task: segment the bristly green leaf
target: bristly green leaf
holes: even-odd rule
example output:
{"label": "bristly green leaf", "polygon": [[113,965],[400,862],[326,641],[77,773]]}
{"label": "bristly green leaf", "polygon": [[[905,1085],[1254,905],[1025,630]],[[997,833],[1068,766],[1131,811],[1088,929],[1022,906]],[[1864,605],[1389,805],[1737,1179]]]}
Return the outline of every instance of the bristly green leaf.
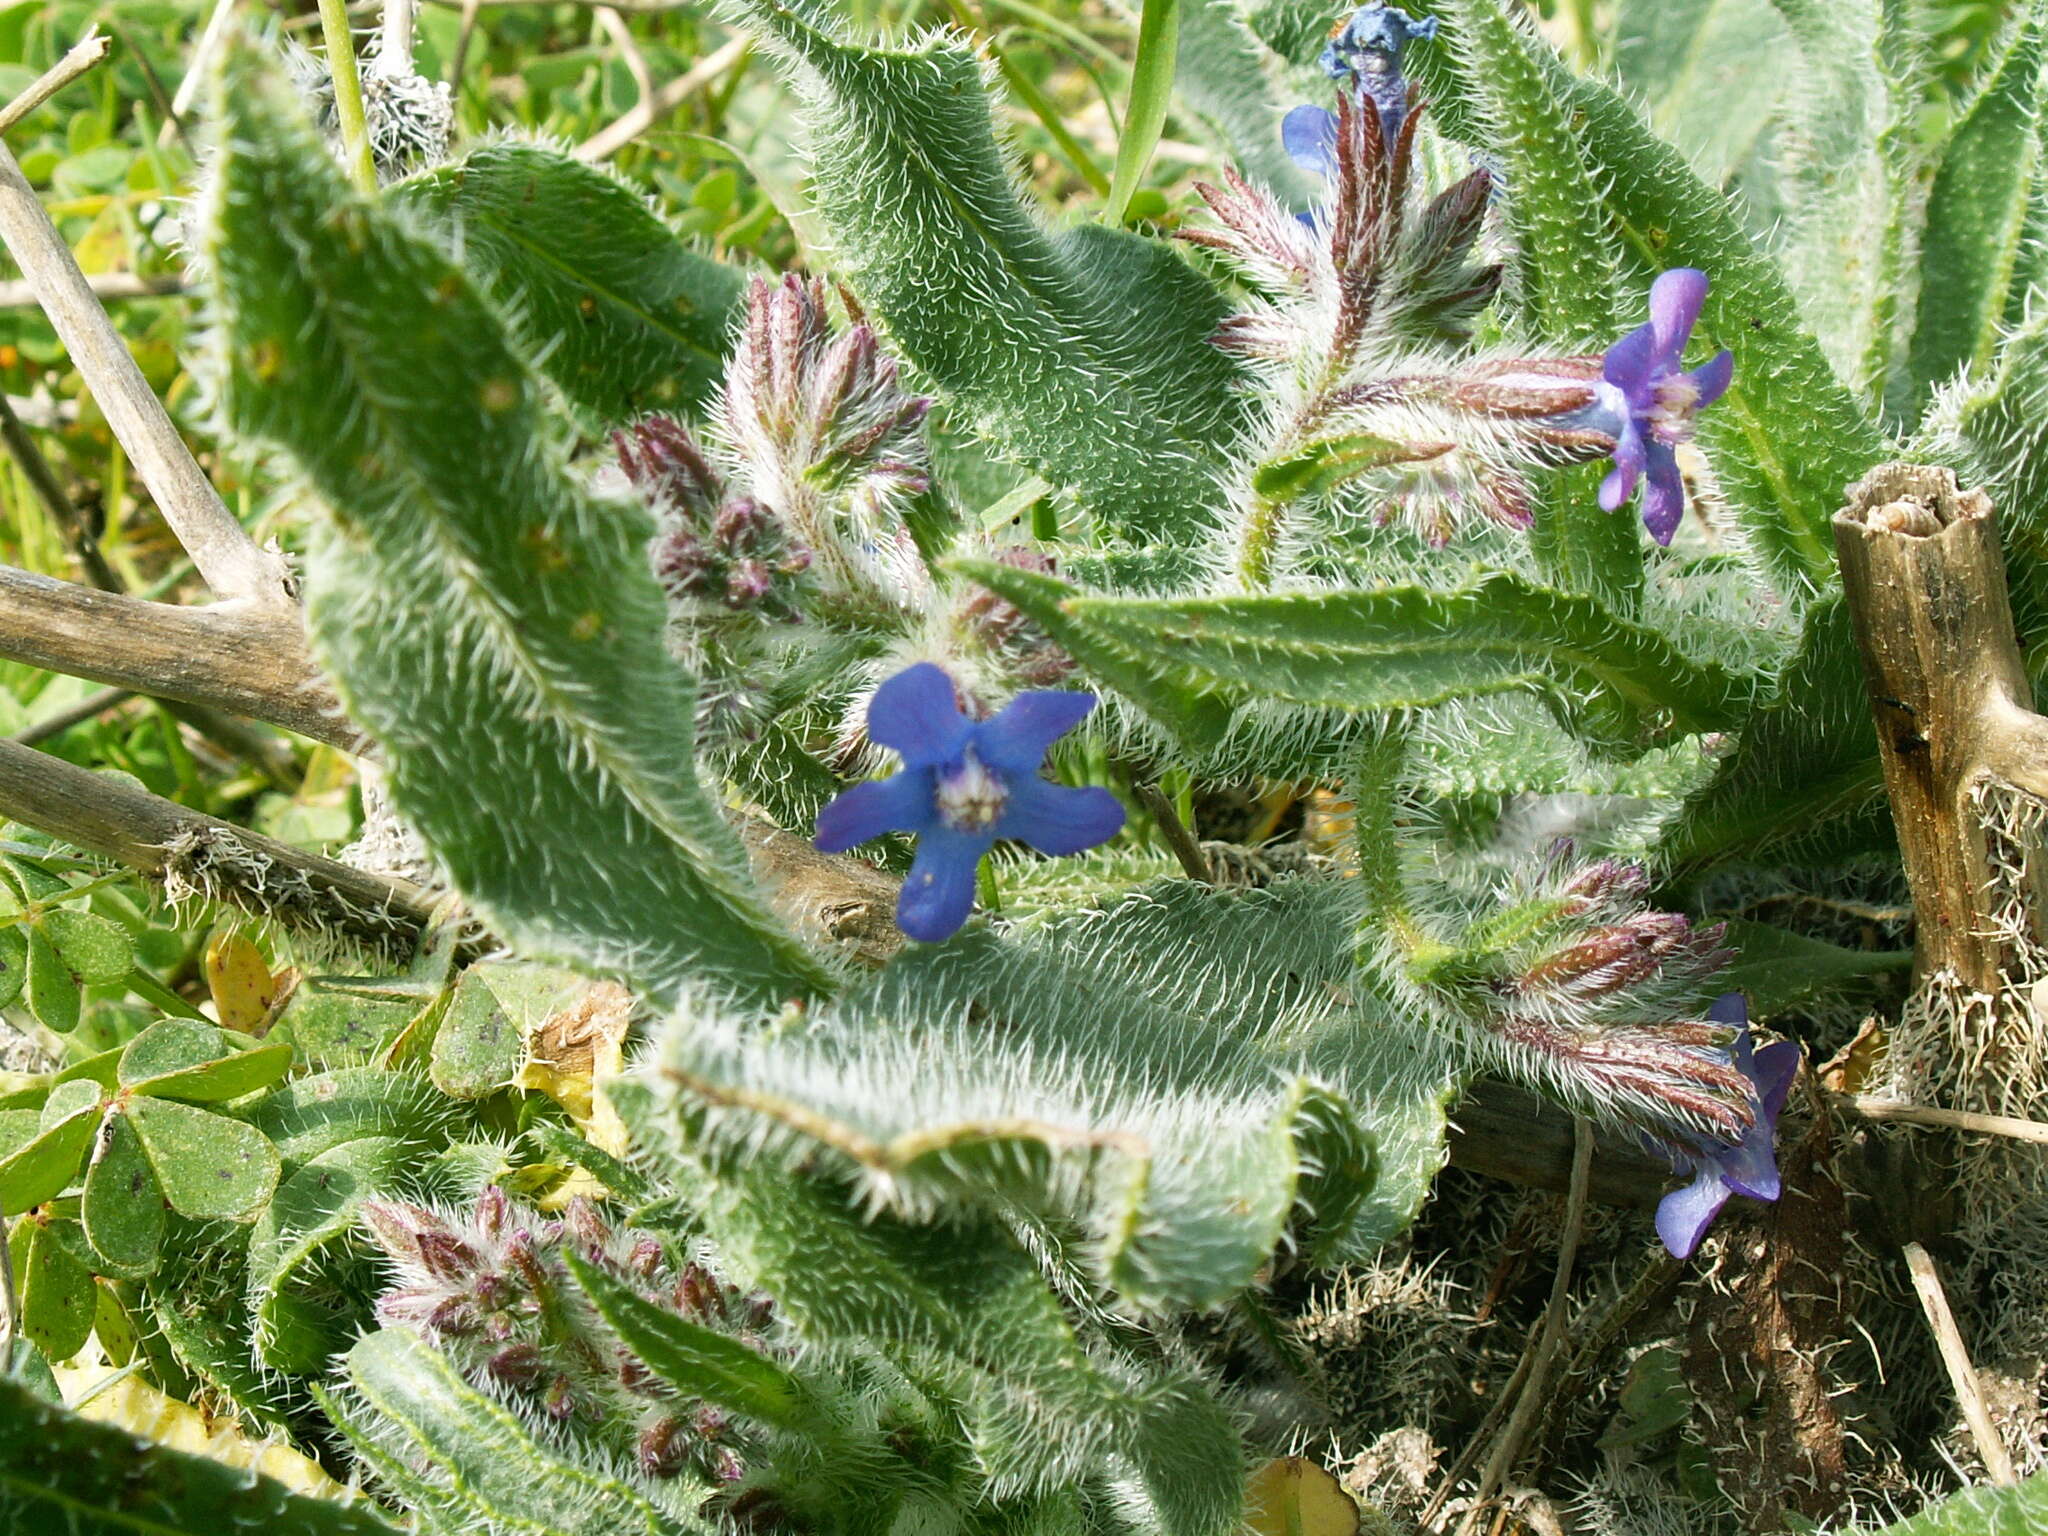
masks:
{"label": "bristly green leaf", "polygon": [[[1878,401],[1904,358],[1899,314],[1914,301],[1912,263],[1919,242],[1914,180],[1919,149],[1915,129],[1925,86],[1926,52],[1899,0],[1773,0],[1787,23],[1805,74],[1786,93],[1781,175],[1792,191],[1776,247],[1801,309],[1842,379],[1867,402]],[[1786,71],[1754,68],[1754,44],[1744,67],[1755,76],[1780,79]]]}
{"label": "bristly green leaf", "polygon": [[1573,109],[1558,93],[1551,75],[1536,62],[1534,41],[1497,0],[1458,0],[1455,23],[1445,38],[1457,50],[1490,127],[1488,147],[1500,160],[1506,186],[1508,219],[1516,240],[1522,308],[1537,334],[1572,351],[1603,347],[1618,333],[1615,239],[1587,166]]}
{"label": "bristly green leaf", "polygon": [[1911,951],[1852,950],[1757,922],[1734,920],[1726,923],[1726,943],[1737,951],[1737,959],[1716,975],[1715,986],[1745,994],[1752,1017],[1768,1020],[1778,1010],[1815,992],[1853,979],[1900,971],[1911,966]]}
{"label": "bristly green leaf", "polygon": [[1191,538],[1204,527],[1217,500],[1216,475],[1241,407],[1232,387],[1236,368],[1207,340],[1228,308],[1220,292],[1164,244],[1091,224],[1052,234],[1024,204],[996,139],[983,69],[959,43],[934,37],[908,52],[843,43],[784,0],[744,0],[744,12],[776,49],[808,106],[814,198],[833,242],[838,269],[888,332],[893,345],[989,438],[1052,482],[1079,491],[1099,519],[1128,536]]}
{"label": "bristly green leaf", "polygon": [[2048,1473],[2037,1473],[2016,1487],[1982,1486],[1965,1489],[1909,1519],[1873,1532],[1869,1536],[2036,1536],[2048,1522]]}
{"label": "bristly green leaf", "polygon": [[1219,742],[1229,726],[1231,708],[1157,654],[1128,648],[1073,621],[1064,605],[1087,595],[1056,577],[987,560],[961,558],[947,562],[945,569],[985,586],[1029,616],[1096,678],[1123,694],[1186,745],[1197,750]]}
{"label": "bristly green leaf", "polygon": [[690,250],[637,194],[600,170],[538,145],[502,140],[389,188],[384,197],[394,207],[417,210],[449,233],[467,270],[508,313],[547,376],[599,427],[616,425],[655,408],[686,415],[696,412],[719,385],[733,320],[746,284],[744,274]]}
{"label": "bristly green leaf", "polygon": [[1929,197],[1921,253],[1923,273],[1910,353],[1905,419],[1916,420],[1933,391],[1962,367],[1987,364],[2006,318],[2040,150],[2037,128],[2044,57],[2048,57],[2048,19],[2039,0],[2031,0],[2015,23],[2000,61],[1954,129],[1943,152]]}
{"label": "bristly green leaf", "polygon": [[1787,83],[1784,71],[1758,67],[1760,61],[1786,45],[1785,31],[1769,0],[1622,0],[1616,9],[1613,59],[1623,81],[1646,105],[1653,127],[1683,150],[1706,184],[1720,187],[1749,165]]}
{"label": "bristly green leaf", "polygon": [[1672,731],[1724,730],[1741,721],[1748,695],[1744,684],[1715,663],[1688,660],[1658,631],[1621,620],[1592,599],[1551,591],[1509,572],[1492,572],[1461,589],[1445,592],[1414,586],[1279,595],[1175,600],[1072,598],[1062,607],[1084,631],[1139,654],[1169,656],[1174,666],[1236,697],[1270,697],[1300,704],[1371,712],[1424,706],[1454,698],[1521,689],[1540,692],[1590,737],[1620,746],[1645,745]]}
{"label": "bristly green leaf", "polygon": [[[350,1433],[397,1451],[404,1461],[427,1460],[427,1480],[474,1523],[527,1536],[546,1532],[569,1536],[687,1536],[708,1531],[708,1524],[668,1514],[623,1478],[576,1462],[542,1445],[503,1404],[470,1386],[443,1356],[408,1330],[384,1329],[359,1339],[345,1361],[352,1384],[375,1413],[374,1425],[354,1414]],[[689,1492],[688,1483],[675,1488],[679,1497]]]}
{"label": "bristly green leaf", "polygon": [[247,57],[234,63],[205,235],[218,310],[217,367],[225,415],[242,435],[284,447],[327,508],[306,581],[312,635],[356,718],[381,744],[394,800],[495,930],[530,955],[629,976],[656,995],[714,975],[736,995],[775,1004],[828,984],[822,965],[765,911],[738,839],[693,769],[695,688],[664,648],[665,603],[642,549],[649,527],[636,509],[598,499],[566,469],[564,433],[545,413],[543,390],[490,309],[445,255],[347,188],[318,139]]}
{"label": "bristly green leaf", "polygon": [[1306,207],[1318,197],[1319,189],[1284,153],[1278,127],[1286,109],[1265,67],[1264,50],[1228,0],[1181,0],[1180,36],[1174,87],[1184,109],[1207,124],[1229,159],[1250,179],[1261,182],[1293,205]]}
{"label": "bristly green leaf", "polygon": [[800,1381],[767,1356],[724,1334],[703,1327],[651,1303],[619,1279],[567,1249],[565,1258],[578,1285],[621,1342],[657,1377],[693,1399],[703,1399],[768,1425],[798,1433],[821,1427]]}
{"label": "bristly green leaf", "polygon": [[271,1479],[200,1456],[174,1451],[114,1428],[92,1422],[40,1398],[21,1383],[0,1376],[0,1524],[10,1531],[63,1533],[67,1536],[220,1536],[227,1531],[267,1531],[290,1536],[400,1536],[365,1505],[332,1503],[298,1496]]}
{"label": "bristly green leaf", "polygon": [[333,1284],[320,1285],[322,1258],[347,1246],[362,1201],[417,1187],[418,1148],[396,1138],[365,1136],[316,1155],[282,1182],[251,1230],[248,1254],[247,1307],[262,1363],[270,1369],[295,1374],[316,1374],[348,1342],[365,1320]]}
{"label": "bristly green leaf", "polygon": [[[1725,346],[1735,355],[1733,383],[1725,396],[1698,418],[1698,432],[1717,477],[1776,584],[1790,597],[1828,588],[1836,581],[1830,522],[1845,487],[1886,454],[1876,421],[1835,376],[1817,341],[1803,328],[1796,303],[1774,263],[1757,248],[1721,191],[1702,184],[1679,151],[1652,132],[1631,102],[1600,80],[1575,76],[1549,48],[1536,48],[1536,61],[1576,118],[1589,169],[1645,291],[1654,273],[1687,265],[1705,270],[1712,283],[1693,338],[1699,356]],[[1490,148],[1470,77],[1446,64],[1451,50],[1418,47],[1410,53],[1446,129],[1483,150]],[[1443,14],[1447,1],[1419,2],[1413,9]]]}
{"label": "bristly green leaf", "polygon": [[1844,604],[1836,597],[1811,610],[1799,650],[1773,697],[1758,706],[1713,781],[1687,801],[1659,839],[1658,860],[1682,879],[1696,877],[1719,865],[1843,856],[1892,846],[1890,822],[1884,806],[1882,772],[1860,664]]}

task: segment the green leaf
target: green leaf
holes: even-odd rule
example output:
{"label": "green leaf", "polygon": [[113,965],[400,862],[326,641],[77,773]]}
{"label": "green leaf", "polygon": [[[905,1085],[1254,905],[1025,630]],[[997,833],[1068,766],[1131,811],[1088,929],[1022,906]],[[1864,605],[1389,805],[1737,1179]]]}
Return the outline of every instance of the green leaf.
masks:
{"label": "green leaf", "polygon": [[111,985],[126,979],[134,963],[133,944],[122,925],[90,912],[58,907],[45,913],[39,926],[66,966],[84,985]]}
{"label": "green leaf", "polygon": [[1282,148],[1278,126],[1287,109],[1267,72],[1265,51],[1227,0],[1182,0],[1174,86],[1184,112],[1204,122],[1231,162],[1250,178],[1264,184],[1293,205],[1306,207],[1320,196],[1319,184],[1293,164]]}
{"label": "green leaf", "polygon": [[416,210],[450,234],[465,267],[508,315],[550,379],[599,426],[613,426],[653,409],[693,415],[720,385],[731,326],[745,287],[744,274],[690,250],[636,192],[604,172],[540,145],[500,140],[388,189],[383,196],[396,208]]}
{"label": "green leaf", "polygon": [[1261,892],[1225,892],[1161,881],[1102,912],[1059,914],[1008,940],[984,932],[905,955],[799,1032],[743,1033],[702,1017],[670,1026],[653,1070],[686,1146],[720,1162],[749,1161],[767,1181],[805,1168],[854,1180],[868,1205],[921,1221],[964,1210],[1034,1213],[1087,1234],[1090,1278],[1142,1309],[1216,1306],[1249,1285],[1285,1235],[1315,1260],[1366,1253],[1407,1222],[1441,1156],[1441,1098],[1449,1086],[1427,1051],[1384,1019],[1338,1005],[1355,972],[1356,892],[1339,883],[1299,881]]}
{"label": "green leaf", "polygon": [[24,931],[17,923],[0,923],[0,1008],[11,1006],[20,995],[25,985],[28,956],[28,945]]}
{"label": "green leaf", "polygon": [[1532,38],[1495,0],[1458,0],[1456,22],[1445,39],[1460,52],[1462,67],[1477,89],[1477,104],[1491,127],[1488,142],[1512,191],[1506,206],[1517,249],[1523,312],[1540,335],[1573,351],[1605,346],[1617,333],[1615,239],[1586,163],[1574,112],[1536,59]]}
{"label": "green leaf", "polygon": [[[1818,343],[1803,327],[1796,304],[1774,262],[1757,248],[1721,191],[1701,183],[1678,150],[1655,135],[1630,100],[1597,79],[1574,76],[1552,50],[1542,49],[1536,61],[1577,120],[1589,170],[1646,291],[1649,276],[1681,265],[1704,269],[1712,283],[1693,338],[1699,357],[1725,346],[1734,353],[1734,379],[1726,395],[1698,417],[1698,437],[1775,583],[1789,596],[1828,588],[1836,581],[1830,519],[1841,503],[1844,487],[1886,456],[1886,442],[1873,419],[1834,374]],[[1487,150],[1485,119],[1473,109],[1471,81],[1443,67],[1443,49],[1411,50],[1448,130]]]}
{"label": "green leaf", "polygon": [[297,987],[267,1039],[290,1044],[306,1062],[335,1067],[359,1064],[379,1057],[421,1012],[423,1001],[368,996],[322,978],[308,978]]}
{"label": "green leaf", "polygon": [[330,1503],[295,1495],[274,1480],[206,1458],[174,1451],[109,1426],[94,1423],[42,1399],[20,1383],[0,1377],[0,1510],[14,1530],[82,1536],[218,1536],[227,1531],[270,1531],[287,1536],[400,1536],[364,1506]]}
{"label": "green leaf", "polygon": [[566,466],[567,441],[495,315],[443,254],[352,193],[309,126],[245,60],[235,67],[207,244],[215,292],[222,405],[240,433],[285,448],[328,508],[305,578],[312,636],[355,718],[380,742],[394,800],[495,931],[532,956],[630,976],[657,997],[706,980],[772,1005],[828,986],[827,972],[764,908],[737,837],[694,771],[694,687],[664,649],[665,601],[644,558],[645,517],[594,496]]}
{"label": "green leaf", "polygon": [[1789,130],[1780,135],[1785,163],[1781,172],[1793,193],[1778,240],[1779,258],[1804,314],[1842,379],[1867,401],[1877,400],[1905,359],[1899,309],[1911,297],[1920,212],[1918,119],[1927,90],[1928,54],[1899,0],[1773,0],[1789,25],[1804,73],[1748,69],[1750,76],[1799,80],[1784,96]]}
{"label": "green leaf", "polygon": [[80,1212],[85,1236],[98,1259],[101,1273],[125,1279],[145,1279],[157,1271],[166,1224],[164,1196],[133,1126],[124,1113],[105,1116],[86,1174]]}
{"label": "green leaf", "polygon": [[53,1363],[68,1360],[82,1348],[91,1330],[95,1309],[95,1285],[91,1272],[61,1236],[60,1223],[47,1217],[27,1216],[17,1222],[9,1241],[20,1305],[19,1328]]}
{"label": "green leaf", "polygon": [[339,1145],[365,1136],[395,1137],[423,1147],[445,1145],[463,1119],[463,1110],[433,1088],[423,1073],[368,1067],[353,1067],[292,1078],[257,1102],[249,1112],[250,1122],[275,1144],[283,1158],[294,1163],[306,1162]]}
{"label": "green leaf", "polygon": [[250,1232],[246,1305],[253,1322],[257,1349],[266,1367],[296,1375],[318,1374],[359,1329],[364,1319],[345,1288],[321,1284],[323,1258],[347,1243],[363,1200],[392,1194],[416,1179],[417,1147],[396,1138],[366,1136],[322,1152],[282,1181]]}
{"label": "green leaf", "polygon": [[1887,1526],[1871,1536],[2035,1536],[2048,1521],[2048,1474],[2038,1473],[2013,1487],[1983,1486],[1965,1489],[1907,1520]]}
{"label": "green leaf", "polygon": [[771,1359],[728,1336],[693,1323],[646,1301],[627,1284],[565,1249],[569,1269],[591,1303],[628,1350],[658,1377],[691,1398],[700,1398],[764,1423],[802,1435],[816,1427],[817,1410],[799,1380]]}
{"label": "green leaf", "polygon": [[1738,951],[1736,960],[1716,976],[1716,986],[1745,994],[1752,1016],[1762,1018],[1823,988],[1849,980],[1909,969],[1913,957],[1911,951],[1868,951],[1843,948],[1760,923],[1734,920],[1727,922],[1727,943]]}
{"label": "green leaf", "polygon": [[31,927],[26,930],[27,959],[26,968],[26,999],[30,1011],[39,1023],[56,1033],[67,1034],[77,1028],[82,1013],[79,983],[40,928]]}
{"label": "green leaf", "polygon": [[179,1214],[196,1219],[247,1220],[270,1196],[280,1177],[279,1155],[266,1137],[252,1125],[172,1100],[142,1097],[130,1100],[125,1109],[169,1203]]}
{"label": "green leaf", "polygon": [[1162,666],[1158,653],[1124,647],[1071,620],[1065,604],[1084,595],[1058,578],[986,560],[958,558],[947,562],[945,569],[987,587],[1030,617],[1094,676],[1123,694],[1184,743],[1197,749],[1217,743],[1228,728],[1231,708],[1192,682],[1186,672]]}
{"label": "green leaf", "polygon": [[1933,391],[1961,368],[1988,363],[2006,317],[2039,153],[2040,85],[2048,38],[2041,3],[2029,3],[2013,26],[1998,63],[1956,125],[1943,152],[1928,199],[1921,253],[1923,276],[1909,357],[1910,391],[1904,415],[1916,419]]}
{"label": "green leaf", "polygon": [[17,1213],[50,1200],[74,1182],[81,1160],[92,1141],[98,1117],[97,1094],[93,1105],[81,1105],[54,1123],[44,1126],[20,1124],[24,1111],[0,1112],[0,1148],[6,1148],[10,1124],[23,1139],[0,1159],[0,1212]]}
{"label": "green leaf", "polygon": [[1053,234],[1021,204],[1009,162],[997,144],[981,65],[960,44],[936,36],[909,50],[866,48],[836,40],[793,6],[770,0],[745,0],[745,14],[777,50],[807,106],[815,202],[840,270],[904,356],[984,434],[1051,482],[1077,490],[1100,520],[1124,535],[1192,539],[1204,528],[1216,498],[1215,473],[1241,413],[1233,364],[1207,339],[1227,311],[1221,293],[1163,244],[1090,224]]}
{"label": "green leaf", "polygon": [[480,1098],[512,1085],[525,1054],[521,1030],[475,967],[461,979],[432,1046],[430,1073],[436,1087],[455,1098]]}
{"label": "green leaf", "polygon": [[1658,839],[1658,861],[1680,880],[1691,880],[1722,864],[1810,862],[1895,847],[1884,799],[1882,772],[1859,659],[1844,603],[1837,597],[1811,609],[1798,653],[1773,695],[1756,708],[1713,780],[1686,801]]}
{"label": "green leaf", "polygon": [[271,1043],[241,1047],[238,1038],[207,1023],[168,1017],[137,1035],[123,1051],[119,1071],[121,1085],[143,1095],[197,1102],[217,1102],[237,1098],[277,1082],[288,1072],[294,1058],[289,1044]]}
{"label": "green leaf", "polygon": [[1143,0],[1129,97],[1126,105],[1109,194],[1102,215],[1105,223],[1116,227],[1125,221],[1126,212],[1156,149],[1171,101],[1178,55],[1182,0]]}
{"label": "green leaf", "polygon": [[[626,1481],[554,1453],[534,1437],[508,1408],[470,1386],[443,1356],[409,1331],[386,1329],[363,1336],[348,1353],[346,1365],[351,1382],[410,1453],[409,1461],[425,1456],[429,1481],[440,1487],[479,1524],[502,1520],[504,1530],[521,1533],[560,1532],[562,1536],[675,1536],[709,1529],[665,1514]],[[686,1484],[675,1489],[679,1503],[690,1491]]]}
{"label": "green leaf", "polygon": [[1657,631],[1620,620],[1592,599],[1543,589],[1512,573],[1493,572],[1454,592],[1400,585],[1368,590],[1180,600],[1069,598],[1063,610],[1084,631],[1139,654],[1159,654],[1221,690],[1305,704],[1377,712],[1508,690],[1530,689],[1552,701],[1580,729],[1605,740],[1638,745],[1674,731],[1722,730],[1740,721],[1747,695],[1740,681],[1712,662],[1690,662]]}
{"label": "green leaf", "polygon": [[1622,0],[1616,13],[1613,57],[1624,83],[1647,107],[1651,123],[1661,136],[1678,145],[1705,183],[1719,188],[1750,162],[1787,82],[1782,71],[1757,66],[1786,48],[1790,39],[1770,0]]}

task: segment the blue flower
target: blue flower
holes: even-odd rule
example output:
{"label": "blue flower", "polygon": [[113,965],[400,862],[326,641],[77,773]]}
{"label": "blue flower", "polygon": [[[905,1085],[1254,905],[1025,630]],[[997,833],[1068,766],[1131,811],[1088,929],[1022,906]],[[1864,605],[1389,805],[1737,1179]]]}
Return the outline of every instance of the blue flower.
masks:
{"label": "blue flower", "polygon": [[1776,1201],[1781,1187],[1775,1160],[1776,1123],[1799,1067],[1800,1049],[1794,1042],[1777,1042],[1757,1052],[1748,1029],[1745,1000],[1739,993],[1727,993],[1717,1000],[1709,1014],[1713,1021],[1738,1028],[1732,1061],[1751,1085],[1756,1103],[1753,1121],[1738,1143],[1731,1144],[1695,1138],[1688,1147],[1669,1141],[1658,1146],[1679,1174],[1691,1173],[1693,1182],[1662,1197],[1655,1217],[1658,1234],[1673,1257],[1689,1258],[1730,1196],[1737,1193],[1762,1201]]}
{"label": "blue flower", "polygon": [[1333,113],[1321,107],[1305,104],[1291,109],[1282,121],[1282,145],[1296,166],[1333,181],[1338,173],[1337,145],[1337,121]]}
{"label": "blue flower", "polygon": [[1696,369],[1682,372],[1680,362],[1710,284],[1705,274],[1693,268],[1664,271],[1651,287],[1649,320],[1606,350],[1593,404],[1553,424],[1612,437],[1614,467],[1602,484],[1599,503],[1610,512],[1620,509],[1643,483],[1642,520],[1659,545],[1668,545],[1682,516],[1685,491],[1673,448],[1691,437],[1693,417],[1724,394],[1732,378],[1733,356],[1727,349]]}
{"label": "blue flower", "polygon": [[1408,89],[1402,66],[1406,43],[1435,37],[1438,24],[1435,18],[1417,21],[1403,11],[1375,0],[1354,12],[1332,35],[1318,62],[1331,79],[1349,83],[1358,94],[1375,102],[1386,143],[1390,148],[1398,136],[1408,108]]}
{"label": "blue flower", "polygon": [[910,937],[935,944],[959,930],[973,907],[978,863],[999,838],[1017,838],[1045,855],[1071,855],[1106,842],[1122,828],[1126,812],[1113,795],[1102,789],[1056,786],[1037,773],[1047,749],[1091,711],[1097,698],[1086,692],[1036,691],[1021,693],[994,717],[976,721],[960,713],[951,677],[934,663],[917,663],[883,682],[868,707],[869,738],[902,756],[902,770],[888,779],[855,785],[824,807],[818,818],[815,847],[832,854],[892,831],[917,834],[917,853],[898,900],[897,924]]}

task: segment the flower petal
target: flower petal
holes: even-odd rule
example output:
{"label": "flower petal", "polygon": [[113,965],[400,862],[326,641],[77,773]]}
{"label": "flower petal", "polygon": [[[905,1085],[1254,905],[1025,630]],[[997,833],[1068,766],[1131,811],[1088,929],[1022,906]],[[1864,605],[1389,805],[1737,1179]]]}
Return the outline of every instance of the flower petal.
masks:
{"label": "flower petal", "polygon": [[1012,780],[1009,798],[994,827],[997,836],[1020,839],[1043,854],[1072,855],[1106,842],[1122,829],[1126,810],[1108,790],[1096,787],[1074,788],[1056,785],[1033,774]]}
{"label": "flower petal", "polygon": [[1695,411],[1705,408],[1719,399],[1731,383],[1734,362],[1731,350],[1723,349],[1717,356],[1690,372],[1689,376],[1697,392],[1693,407]]}
{"label": "flower petal", "polygon": [[944,670],[932,663],[916,663],[886,680],[876,691],[868,707],[868,733],[871,740],[902,755],[907,765],[920,766],[949,760],[958,756],[971,724],[959,711],[952,681]]}
{"label": "flower petal", "polygon": [[1737,1028],[1744,1028],[1748,1022],[1746,999],[1741,992],[1728,992],[1718,996],[1709,1010],[1708,1016],[1711,1021]]}
{"label": "flower petal", "polygon": [[1626,395],[1632,409],[1647,409],[1650,402],[1649,391],[1657,360],[1654,325],[1646,323],[1611,345],[1603,356],[1602,377]]}
{"label": "flower petal", "polygon": [[1642,512],[1644,526],[1659,545],[1668,546],[1683,515],[1685,500],[1684,484],[1671,445],[1651,440],[1644,445],[1647,460],[1646,483]]}
{"label": "flower petal", "polygon": [[973,726],[975,754],[987,765],[1012,775],[1035,773],[1051,744],[1079,723],[1096,706],[1096,695],[1090,692],[1039,690],[1019,694],[994,717]]}
{"label": "flower petal", "polygon": [[841,793],[819,811],[814,846],[825,853],[838,853],[889,832],[921,832],[934,816],[932,770],[913,767],[883,780],[858,784]]}
{"label": "flower petal", "polygon": [[1700,1170],[1693,1183],[1664,1196],[1659,1204],[1656,1217],[1657,1231],[1667,1250],[1676,1258],[1684,1259],[1692,1255],[1706,1231],[1728,1200],[1729,1192],[1722,1184],[1712,1166]]}
{"label": "flower petal", "polygon": [[1655,334],[1655,358],[1666,369],[1675,370],[1696,321],[1709,287],[1709,281],[1705,273],[1696,268],[1679,268],[1664,272],[1653,283],[1649,300],[1650,322]]}
{"label": "flower petal", "polygon": [[897,924],[906,935],[921,942],[938,943],[952,936],[965,922],[975,902],[977,865],[994,842],[992,834],[966,834],[936,823],[919,838],[916,857],[898,898]]}
{"label": "flower petal", "polygon": [[1627,503],[1646,465],[1645,440],[1632,420],[1623,425],[1612,453],[1614,468],[1603,480],[1598,502],[1605,511],[1614,512]]}
{"label": "flower petal", "polygon": [[1289,110],[1281,126],[1282,143],[1290,158],[1300,167],[1328,178],[1336,175],[1336,118],[1325,108],[1304,104]]}

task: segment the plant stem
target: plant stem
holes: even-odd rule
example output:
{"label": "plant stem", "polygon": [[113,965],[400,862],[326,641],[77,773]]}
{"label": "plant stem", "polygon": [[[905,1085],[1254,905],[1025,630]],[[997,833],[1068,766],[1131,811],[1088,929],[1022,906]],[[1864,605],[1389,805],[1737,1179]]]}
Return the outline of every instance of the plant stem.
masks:
{"label": "plant stem", "polygon": [[365,193],[375,193],[377,183],[360,80],[345,0],[319,0],[319,12],[334,94],[336,115],[342,141],[344,162],[353,180]]}

